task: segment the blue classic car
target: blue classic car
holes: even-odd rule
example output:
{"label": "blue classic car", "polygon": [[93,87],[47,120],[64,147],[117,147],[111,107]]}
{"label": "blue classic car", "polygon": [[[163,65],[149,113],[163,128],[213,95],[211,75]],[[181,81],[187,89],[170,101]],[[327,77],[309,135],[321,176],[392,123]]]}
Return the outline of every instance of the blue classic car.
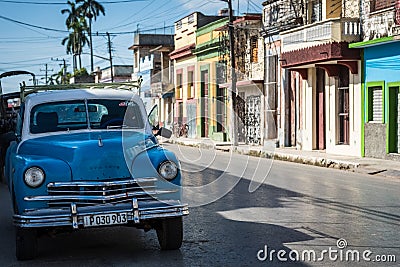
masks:
{"label": "blue classic car", "polygon": [[12,199],[14,214],[13,218],[16,229],[16,257],[20,260],[32,259],[36,256],[38,235],[45,231],[61,232],[95,227],[127,225],[147,230],[155,229],[161,249],[179,249],[182,243],[182,216],[188,215],[188,206],[181,203],[181,176],[179,162],[173,153],[161,147],[155,136],[159,134],[165,136],[171,134],[165,129],[155,129],[149,121],[143,103],[139,97],[130,90],[105,88],[99,89],[69,89],[54,87],[22,87],[22,102],[16,130],[17,140],[11,143],[6,155],[5,174]]}

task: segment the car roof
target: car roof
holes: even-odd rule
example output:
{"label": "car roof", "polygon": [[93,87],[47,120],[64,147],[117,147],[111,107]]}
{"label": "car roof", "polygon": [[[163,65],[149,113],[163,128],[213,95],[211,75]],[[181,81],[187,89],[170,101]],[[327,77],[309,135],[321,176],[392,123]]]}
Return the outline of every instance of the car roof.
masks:
{"label": "car roof", "polygon": [[25,102],[27,106],[33,106],[42,103],[58,101],[69,100],[95,99],[118,99],[129,100],[138,95],[134,92],[129,90],[121,89],[109,89],[106,88],[102,89],[77,89],[59,90],[55,90],[43,91],[35,93],[30,94],[26,97]]}

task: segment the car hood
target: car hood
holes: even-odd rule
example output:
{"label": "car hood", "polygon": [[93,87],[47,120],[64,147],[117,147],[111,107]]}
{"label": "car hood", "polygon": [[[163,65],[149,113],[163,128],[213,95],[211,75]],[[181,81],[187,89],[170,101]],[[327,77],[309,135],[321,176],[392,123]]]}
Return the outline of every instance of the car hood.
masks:
{"label": "car hood", "polygon": [[[105,180],[119,178],[121,179],[131,177],[125,158],[123,146],[122,137],[124,135],[126,141],[130,144],[141,144],[149,136],[139,132],[132,132],[126,134],[121,131],[108,131],[106,132],[95,132],[75,133],[61,134],[37,138],[24,141],[19,148],[19,154],[44,156],[51,158],[56,158],[64,161],[71,167],[72,177],[72,181]],[[137,155],[146,148],[138,146],[135,150]]]}

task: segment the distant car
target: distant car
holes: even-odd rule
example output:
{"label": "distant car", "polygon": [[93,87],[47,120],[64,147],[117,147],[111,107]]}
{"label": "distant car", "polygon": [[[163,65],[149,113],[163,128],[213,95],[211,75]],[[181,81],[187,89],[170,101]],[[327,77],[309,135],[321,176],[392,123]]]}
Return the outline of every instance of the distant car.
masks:
{"label": "distant car", "polygon": [[8,93],[0,94],[0,182],[4,182],[4,165],[6,152],[9,145],[11,141],[15,140],[15,134],[16,120],[20,105],[20,92],[14,92],[12,93]]}
{"label": "distant car", "polygon": [[[96,227],[123,225],[149,230],[155,229],[161,249],[179,249],[183,241],[182,216],[188,215],[188,206],[181,203],[181,175],[179,161],[173,153],[160,146],[154,134],[155,125],[150,125],[142,100],[131,91],[122,89],[77,89],[53,90],[49,87],[45,92],[34,88],[22,101],[16,132],[17,140],[11,143],[6,156],[5,174],[12,199],[16,229],[16,256],[18,260],[33,259],[36,255],[38,233],[45,231],[61,232]],[[167,137],[171,134],[164,129],[158,129],[156,133]]]}

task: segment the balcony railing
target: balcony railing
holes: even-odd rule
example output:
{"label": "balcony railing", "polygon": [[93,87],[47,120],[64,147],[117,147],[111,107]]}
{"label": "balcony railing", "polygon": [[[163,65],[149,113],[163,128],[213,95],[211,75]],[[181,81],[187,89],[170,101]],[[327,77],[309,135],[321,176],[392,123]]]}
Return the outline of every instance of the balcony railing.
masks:
{"label": "balcony railing", "polygon": [[336,42],[355,42],[360,40],[360,26],[359,19],[354,18],[338,18],[336,19],[331,19],[311,24],[297,28],[281,33],[281,36],[283,44],[283,52],[286,51],[308,47],[323,43]]}
{"label": "balcony railing", "polygon": [[363,41],[366,41],[379,38],[397,35],[399,30],[400,18],[400,5],[399,8],[393,7],[388,8],[369,13],[367,17],[363,20]]}

